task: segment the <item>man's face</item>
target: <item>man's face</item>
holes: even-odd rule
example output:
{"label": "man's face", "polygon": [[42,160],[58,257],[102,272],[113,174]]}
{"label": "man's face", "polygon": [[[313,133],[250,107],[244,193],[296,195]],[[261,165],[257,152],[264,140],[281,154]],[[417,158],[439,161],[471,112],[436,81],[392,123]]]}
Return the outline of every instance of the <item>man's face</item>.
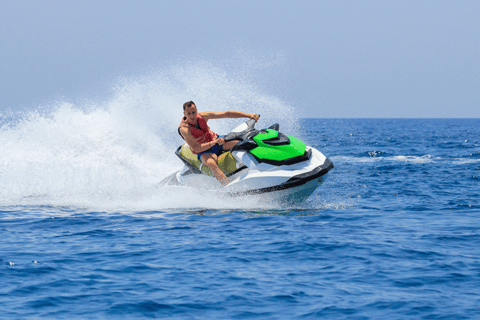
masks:
{"label": "man's face", "polygon": [[197,114],[197,109],[195,105],[193,103],[190,107],[186,107],[184,111],[184,114],[188,121],[190,122],[194,122],[196,118]]}

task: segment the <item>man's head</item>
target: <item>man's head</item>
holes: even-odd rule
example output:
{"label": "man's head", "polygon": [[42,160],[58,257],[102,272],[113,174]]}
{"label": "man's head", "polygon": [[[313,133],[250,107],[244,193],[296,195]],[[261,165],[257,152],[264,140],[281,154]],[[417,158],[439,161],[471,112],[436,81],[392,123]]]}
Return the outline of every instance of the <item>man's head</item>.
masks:
{"label": "man's head", "polygon": [[189,101],[185,103],[184,102],[183,107],[184,112],[187,107],[191,107],[192,105],[195,106],[195,103],[193,101]]}
{"label": "man's head", "polygon": [[189,121],[193,121],[196,119],[197,113],[197,109],[195,104],[193,101],[189,101],[183,104],[184,115]]}

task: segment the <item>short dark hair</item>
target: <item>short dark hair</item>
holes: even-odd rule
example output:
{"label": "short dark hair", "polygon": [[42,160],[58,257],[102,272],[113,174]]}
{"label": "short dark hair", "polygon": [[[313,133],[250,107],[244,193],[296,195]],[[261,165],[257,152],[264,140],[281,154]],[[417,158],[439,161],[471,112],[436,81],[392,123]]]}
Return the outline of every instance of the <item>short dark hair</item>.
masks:
{"label": "short dark hair", "polygon": [[183,109],[185,112],[186,107],[189,107],[196,104],[192,101],[189,101],[183,104]]}

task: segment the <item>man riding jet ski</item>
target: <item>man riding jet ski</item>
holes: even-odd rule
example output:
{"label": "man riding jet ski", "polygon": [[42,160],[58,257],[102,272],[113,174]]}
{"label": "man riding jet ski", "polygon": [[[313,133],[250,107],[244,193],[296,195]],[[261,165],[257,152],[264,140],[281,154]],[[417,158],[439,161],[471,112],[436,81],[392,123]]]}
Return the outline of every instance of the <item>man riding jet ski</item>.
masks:
{"label": "man riding jet ski", "polygon": [[[252,119],[240,125],[224,137],[221,142],[224,147],[229,147],[229,151],[206,149],[215,152],[217,168],[230,182],[223,187],[218,188],[218,183],[215,183],[215,174],[208,164],[203,163],[197,153],[189,146],[188,141],[177,149],[176,154],[184,163],[184,167],[161,181],[161,185],[194,187],[200,190],[210,190],[230,196],[261,195],[269,195],[270,199],[277,201],[298,202],[307,199],[325,179],[327,174],[333,167],[333,163],[320,152],[314,148],[306,146],[303,142],[294,137],[280,133],[278,124],[272,125],[267,129],[259,130],[255,129],[255,123],[259,116],[252,114]],[[200,146],[205,149],[214,145],[213,141],[217,141],[222,138],[217,138],[210,143],[200,142]],[[229,142],[234,142],[231,148]]]}
{"label": "man riding jet ski", "polygon": [[212,112],[210,111],[198,113],[195,103],[192,100],[183,104],[184,116],[178,128],[179,133],[188,145],[192,153],[197,155],[197,159],[207,166],[213,174],[223,185],[227,185],[229,181],[225,174],[218,168],[217,161],[217,154],[222,151],[227,151],[234,147],[239,141],[230,141],[225,143],[224,139],[213,132],[206,123],[211,119],[234,118],[249,118],[258,121],[260,115],[244,113],[239,111]]}

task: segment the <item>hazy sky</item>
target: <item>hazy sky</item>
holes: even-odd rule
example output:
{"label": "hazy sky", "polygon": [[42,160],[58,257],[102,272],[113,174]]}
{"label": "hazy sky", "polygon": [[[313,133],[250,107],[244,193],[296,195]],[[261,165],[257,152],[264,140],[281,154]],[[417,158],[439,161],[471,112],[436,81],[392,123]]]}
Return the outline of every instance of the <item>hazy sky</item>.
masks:
{"label": "hazy sky", "polygon": [[178,64],[194,59],[211,59],[222,67],[221,61],[242,53],[265,61],[276,60],[262,80],[265,91],[294,106],[305,117],[480,117],[480,1],[391,1],[286,1],[272,0],[214,1],[76,0],[0,0],[0,111],[31,108],[59,97],[75,98],[106,94],[113,81],[120,76],[136,76],[151,68],[161,68],[173,63]]}

